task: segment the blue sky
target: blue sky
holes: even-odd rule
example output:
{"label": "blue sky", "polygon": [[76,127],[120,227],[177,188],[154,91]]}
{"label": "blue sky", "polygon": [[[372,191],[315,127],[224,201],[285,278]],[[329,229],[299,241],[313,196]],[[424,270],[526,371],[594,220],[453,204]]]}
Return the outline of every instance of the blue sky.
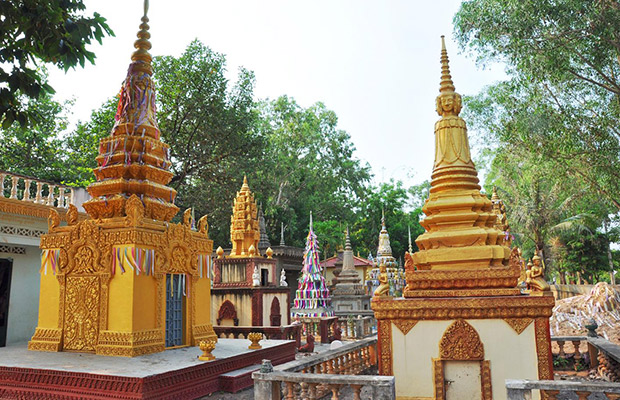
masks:
{"label": "blue sky", "polygon": [[[431,2],[412,0],[315,0],[311,1],[231,0],[223,2],[179,0],[175,1],[151,0],[149,14],[154,55],[179,55],[192,40],[197,38],[216,51],[227,55],[229,79],[234,80],[239,65],[256,73],[255,94],[260,98],[275,98],[285,93],[306,107],[320,100],[339,115],[339,128],[348,131],[357,150],[355,156],[370,163],[377,182],[400,178],[408,185],[430,179],[434,154],[433,125],[437,118],[434,108],[434,100],[438,92],[440,72],[440,35],[445,34],[454,83],[458,92],[464,95],[478,93],[484,86],[504,78],[503,68],[499,66],[484,70],[476,66],[473,55],[460,54],[452,37],[452,19],[461,1],[446,0]],[[124,78],[142,13],[142,0],[86,0],[87,13],[100,12],[117,35],[91,47],[97,56],[96,65],[66,73],[52,68],[50,79],[59,99],[76,98],[71,121],[87,120],[92,109],[117,93]]]}

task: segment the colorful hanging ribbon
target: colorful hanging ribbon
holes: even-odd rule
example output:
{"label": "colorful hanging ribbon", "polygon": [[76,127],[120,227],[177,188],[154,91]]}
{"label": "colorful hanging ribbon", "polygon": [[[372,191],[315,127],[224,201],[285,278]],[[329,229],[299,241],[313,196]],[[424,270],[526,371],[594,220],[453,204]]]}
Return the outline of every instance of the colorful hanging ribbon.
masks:
{"label": "colorful hanging ribbon", "polygon": [[47,275],[47,265],[51,265],[53,275],[56,275],[57,268],[59,259],[60,251],[59,249],[46,249],[42,251],[41,260],[41,266],[40,273]]}

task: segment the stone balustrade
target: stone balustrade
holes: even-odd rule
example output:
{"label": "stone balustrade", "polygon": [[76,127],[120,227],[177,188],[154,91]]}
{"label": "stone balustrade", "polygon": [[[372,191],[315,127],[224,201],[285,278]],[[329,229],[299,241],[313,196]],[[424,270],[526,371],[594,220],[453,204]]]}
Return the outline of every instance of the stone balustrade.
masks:
{"label": "stone balustrade", "polygon": [[338,317],[338,324],[341,330],[343,339],[359,339],[371,336],[377,334],[377,322],[372,311],[357,311],[353,314],[342,312],[335,312]]}
{"label": "stone balustrade", "polygon": [[338,317],[298,317],[297,319],[302,328],[302,335],[305,337],[311,335],[318,339],[320,336],[320,343],[330,343],[330,338],[333,338],[334,334],[334,329],[338,324]]}
{"label": "stone balustrade", "polygon": [[540,397],[550,400],[557,400],[560,393],[572,393],[577,395],[579,400],[586,400],[590,394],[597,393],[603,393],[607,399],[612,400],[620,399],[620,384],[597,382],[554,381],[546,380],[539,381],[529,380],[506,380],[507,400],[528,400],[532,398],[532,391],[542,391],[545,393]]}
{"label": "stone balustrade", "polygon": [[261,368],[261,372],[254,372],[253,377],[255,383],[254,390],[254,398],[259,400],[286,399],[319,399],[331,393],[333,399],[338,399],[340,390],[347,386],[353,391],[354,398],[359,399],[362,387],[369,385],[372,399],[394,399],[394,377],[367,375],[362,375],[376,370],[377,362],[377,355],[376,350],[377,336],[346,344],[339,348],[280,365],[274,368]]}
{"label": "stone balustrade", "polygon": [[558,351],[553,354],[556,364],[560,364],[560,360],[572,360],[575,371],[581,368],[596,369],[599,376],[604,379],[611,382],[620,382],[620,346],[616,345],[601,337],[572,336],[560,337],[555,336],[550,339],[558,345]]}
{"label": "stone balustrade", "polygon": [[4,171],[0,171],[0,197],[6,198],[61,208],[68,208],[69,204],[74,204],[74,189],[66,186],[53,183],[22,175],[11,173]]}
{"label": "stone balustrade", "polygon": [[302,328],[301,324],[295,324],[277,327],[265,326],[213,326],[214,330],[218,337],[225,338],[232,338],[236,339],[247,338],[249,333],[254,332],[262,333],[265,339],[284,340],[294,340],[298,349],[301,344],[301,332]]}

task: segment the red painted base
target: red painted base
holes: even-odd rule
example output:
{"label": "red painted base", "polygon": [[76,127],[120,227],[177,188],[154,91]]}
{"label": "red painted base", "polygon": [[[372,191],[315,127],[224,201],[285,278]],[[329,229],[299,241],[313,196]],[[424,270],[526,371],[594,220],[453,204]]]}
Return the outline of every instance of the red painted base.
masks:
{"label": "red painted base", "polygon": [[[252,386],[251,374],[246,373],[233,376],[220,377],[223,374],[253,365],[260,364],[262,359],[270,359],[274,365],[294,360],[296,347],[295,342],[291,342],[193,366],[176,370],[172,366],[170,371],[142,378],[107,375],[29,368],[9,367],[0,366],[0,399],[74,400],[81,399],[93,400],[106,399],[196,399],[221,390],[237,391]],[[124,362],[120,357],[118,362]]]}

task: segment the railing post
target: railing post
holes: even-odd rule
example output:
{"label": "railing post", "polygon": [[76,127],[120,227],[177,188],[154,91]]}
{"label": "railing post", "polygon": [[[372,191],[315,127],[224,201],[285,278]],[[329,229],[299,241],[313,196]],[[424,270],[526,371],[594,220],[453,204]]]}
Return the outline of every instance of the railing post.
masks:
{"label": "railing post", "polygon": [[[70,203],[69,204],[75,204],[75,197],[74,199],[75,194],[74,192],[74,188],[70,188],[70,200],[69,198]],[[68,209],[68,204],[67,206]]]}
{"label": "railing post", "polygon": [[4,192],[5,188],[4,183],[6,175],[7,174],[1,173],[0,174],[0,196],[3,197],[4,197]]}
{"label": "railing post", "polygon": [[38,204],[43,204],[44,202],[43,198],[42,197],[42,191],[43,183],[41,182],[36,182],[36,189],[35,198],[34,202]]}
{"label": "railing post", "polygon": [[33,182],[29,179],[24,179],[24,184],[25,186],[22,198],[23,201],[30,201],[30,192],[31,182]]}
{"label": "railing post", "polygon": [[48,192],[47,200],[46,204],[53,207],[55,198],[54,197],[55,185],[48,184],[48,188],[49,194]]}
{"label": "railing post", "polygon": [[[280,386],[278,382],[260,379],[260,376],[256,377],[253,376],[254,382],[254,400],[281,400],[281,395]],[[273,366],[270,360],[264,359],[262,362],[259,375],[265,374],[273,372]]]}
{"label": "railing post", "polygon": [[17,201],[17,189],[18,179],[20,179],[16,176],[11,176],[12,182],[11,194],[10,198],[12,199],[16,199]]}

